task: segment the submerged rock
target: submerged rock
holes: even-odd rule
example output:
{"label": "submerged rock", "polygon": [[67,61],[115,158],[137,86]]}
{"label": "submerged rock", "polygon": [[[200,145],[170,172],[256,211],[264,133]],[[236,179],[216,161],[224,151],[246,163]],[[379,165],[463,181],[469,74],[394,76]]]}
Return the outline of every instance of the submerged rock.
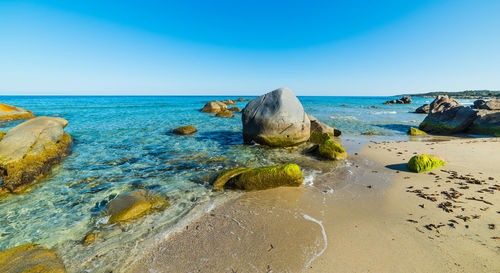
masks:
{"label": "submerged rock", "polygon": [[5,250],[0,252],[0,272],[19,272],[56,273],[62,273],[67,272],[62,261],[53,250],[43,248],[33,244],[27,244]]}
{"label": "submerged rock", "polygon": [[474,134],[489,135],[493,136],[500,137],[500,111],[488,110],[478,110],[476,118],[467,132]]}
{"label": "submerged rock", "polygon": [[290,89],[286,88],[281,88],[261,96],[248,103],[246,107],[242,110],[243,137],[246,143],[250,143],[254,141],[261,144],[276,147],[283,147],[296,145],[304,142],[308,140],[310,136],[310,122],[300,102]]}
{"label": "submerged rock", "polygon": [[205,105],[201,110],[201,111],[211,113],[215,113],[226,110],[227,106],[227,105],[219,101],[215,100],[207,103]]}
{"label": "submerged rock", "polygon": [[408,132],[409,135],[416,136],[423,135],[427,135],[427,133],[421,130],[411,127],[410,128]]}
{"label": "submerged rock", "polygon": [[375,132],[362,132],[362,135],[369,135],[369,136],[373,135],[377,135],[377,133]]}
{"label": "submerged rock", "polygon": [[218,176],[214,184],[215,189],[229,188],[238,189],[247,191],[268,189],[283,186],[293,186],[297,187],[301,185],[303,181],[303,177],[299,166],[295,164],[288,164],[284,165],[254,168],[239,168],[227,171]]}
{"label": "submerged rock", "polygon": [[251,101],[253,100],[251,99],[238,98],[236,101],[238,102]]}
{"label": "submerged rock", "polygon": [[29,119],[34,117],[34,115],[32,112],[22,108],[1,103],[0,104],[0,120],[18,120]]}
{"label": "submerged rock", "polygon": [[419,173],[429,171],[438,167],[443,166],[446,164],[444,161],[434,157],[429,156],[431,155],[421,154],[423,155],[417,155],[412,157],[409,161],[407,165],[408,169],[411,171]]}
{"label": "submerged rock", "polygon": [[228,110],[234,112],[241,112],[241,109],[238,107],[231,107],[226,110]]}
{"label": "submerged rock", "polygon": [[478,100],[474,101],[473,108],[477,109],[488,110],[500,110],[500,99],[498,99],[494,100],[486,101],[482,100]]}
{"label": "submerged rock", "polygon": [[236,105],[236,103],[232,100],[224,100],[221,102],[227,105]]}
{"label": "submerged rock", "polygon": [[428,114],[430,110],[430,106],[429,104],[425,104],[419,107],[415,110],[415,113]]}
{"label": "submerged rock", "polygon": [[218,112],[216,115],[216,117],[223,117],[227,118],[234,117],[234,116],[232,112],[228,110],[223,110],[225,111]]}
{"label": "submerged rock", "polygon": [[93,244],[96,240],[102,237],[102,235],[98,233],[88,233],[84,238],[82,242],[82,244],[87,245]]}
{"label": "submerged rock", "polygon": [[412,101],[411,97],[405,96],[404,95],[401,99],[391,100],[385,102],[382,104],[411,104],[412,102]]}
{"label": "submerged rock", "polygon": [[174,134],[181,135],[188,135],[193,134],[198,131],[197,130],[194,126],[188,125],[189,126],[184,126],[177,128],[172,131]]}
{"label": "submerged rock", "polygon": [[310,126],[310,130],[311,134],[314,132],[327,133],[331,135],[331,136],[335,136],[337,137],[341,135],[343,133],[335,127],[331,127],[319,121],[318,119],[311,115],[307,114],[311,124]]}
{"label": "submerged rock", "polygon": [[158,195],[144,190],[136,190],[120,195],[109,203],[106,208],[107,214],[109,216],[108,223],[113,223],[122,222],[135,219],[152,211],[162,209],[169,205],[167,201]]}
{"label": "submerged rock", "polygon": [[69,123],[62,118],[48,117],[36,117],[18,125],[7,132],[0,142],[0,178],[3,182],[0,186],[0,193],[5,192],[18,192],[23,190],[36,181],[36,179],[48,173],[53,165],[59,162],[62,158],[68,154],[72,144],[72,138],[64,132],[64,127]]}
{"label": "submerged rock", "polygon": [[439,96],[430,104],[430,111],[428,115],[420,125],[419,129],[427,132],[441,134],[451,134],[463,132],[471,125],[476,117],[476,112],[472,109],[463,105],[447,96]]}

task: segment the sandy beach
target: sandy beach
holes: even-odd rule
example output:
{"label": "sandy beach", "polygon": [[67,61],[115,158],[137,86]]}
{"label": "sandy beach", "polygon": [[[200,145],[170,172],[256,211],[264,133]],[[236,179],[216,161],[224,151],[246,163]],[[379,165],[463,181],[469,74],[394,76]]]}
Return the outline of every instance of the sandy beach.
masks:
{"label": "sandy beach", "polygon": [[[166,240],[145,250],[145,254],[128,272],[496,272],[500,271],[499,207],[500,169],[494,162],[500,162],[500,138],[467,138],[425,137],[406,142],[369,142],[359,151],[349,151],[349,140],[342,142],[350,154],[348,161],[351,168],[341,168],[335,174],[315,175],[314,181],[307,181],[301,188],[283,188],[245,193],[186,226],[183,231],[172,235]],[[416,153],[437,154],[446,161],[447,165],[427,173],[416,174],[406,171],[405,163]]]}

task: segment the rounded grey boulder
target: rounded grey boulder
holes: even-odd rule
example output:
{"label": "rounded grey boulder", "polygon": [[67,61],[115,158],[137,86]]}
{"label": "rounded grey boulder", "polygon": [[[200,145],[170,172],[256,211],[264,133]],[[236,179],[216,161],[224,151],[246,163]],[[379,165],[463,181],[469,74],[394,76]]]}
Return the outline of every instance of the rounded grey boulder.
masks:
{"label": "rounded grey boulder", "polygon": [[283,147],[296,145],[307,141],[310,136],[310,120],[305,112],[301,103],[291,90],[287,88],[280,88],[259,97],[248,103],[242,112],[243,133],[244,141],[247,143],[255,142],[261,144],[276,147]]}

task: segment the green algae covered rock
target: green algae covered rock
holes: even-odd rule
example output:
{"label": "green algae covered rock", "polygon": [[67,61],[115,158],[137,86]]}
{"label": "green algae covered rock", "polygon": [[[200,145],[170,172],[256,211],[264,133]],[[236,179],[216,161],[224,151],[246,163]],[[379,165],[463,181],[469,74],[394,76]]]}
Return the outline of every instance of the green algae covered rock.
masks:
{"label": "green algae covered rock", "polygon": [[61,260],[53,250],[43,248],[33,244],[26,244],[0,252],[0,272],[5,272],[42,273],[62,273],[66,272],[65,266]]}
{"label": "green algae covered rock", "polygon": [[177,128],[172,131],[172,133],[179,135],[188,135],[193,134],[198,131],[197,130],[194,126],[188,125],[189,126],[184,126]]}
{"label": "green algae covered rock", "polygon": [[409,135],[416,136],[423,135],[427,135],[427,133],[421,130],[417,129],[413,127],[410,127],[410,128],[408,132]]}
{"label": "green algae covered rock", "polygon": [[109,216],[108,223],[112,223],[123,222],[135,219],[155,210],[163,209],[169,205],[167,201],[161,197],[153,193],[143,190],[137,190],[120,195],[109,203],[106,208],[107,212]]}
{"label": "green algae covered rock", "polygon": [[419,173],[429,171],[438,167],[443,166],[446,164],[444,161],[437,158],[432,157],[428,155],[423,154],[421,155],[417,155],[412,157],[409,161],[407,166],[409,170],[415,172]]}
{"label": "green algae covered rock", "polygon": [[227,171],[221,174],[214,183],[214,187],[217,189],[221,189],[224,187],[249,191],[256,190],[262,190],[284,186],[293,186],[297,187],[301,185],[303,181],[302,173],[299,166],[295,164],[282,165],[256,168],[239,168]]}
{"label": "green algae covered rock", "polygon": [[324,133],[315,131],[313,132],[311,132],[311,135],[308,141],[316,144],[321,144],[325,142],[327,140],[331,139],[332,135],[328,133]]}
{"label": "green algae covered rock", "polygon": [[235,168],[237,169],[233,169],[222,172],[216,179],[213,183],[213,185],[214,189],[218,190],[222,190],[225,184],[232,178],[238,175],[251,169],[252,168]]}
{"label": "green algae covered rock", "polygon": [[347,158],[347,154],[343,147],[337,142],[330,139],[329,139],[324,142],[318,146],[317,152],[319,156],[325,158],[325,159],[338,160],[342,160]]}

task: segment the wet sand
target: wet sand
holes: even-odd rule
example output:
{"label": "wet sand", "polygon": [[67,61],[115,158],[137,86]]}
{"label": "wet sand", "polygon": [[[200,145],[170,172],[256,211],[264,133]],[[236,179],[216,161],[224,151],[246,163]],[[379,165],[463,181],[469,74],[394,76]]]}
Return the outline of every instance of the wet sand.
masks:
{"label": "wet sand", "polygon": [[[500,272],[500,264],[500,216],[500,139],[455,139],[447,141],[423,141],[380,143],[368,143],[360,152],[349,157],[349,165],[332,174],[316,174],[313,182],[298,188],[284,188],[246,193],[234,200],[228,202],[186,226],[183,231],[175,234],[146,250],[144,256],[130,268],[128,272]],[[447,166],[422,174],[408,173],[404,165],[415,152],[437,154],[448,162]]]}

